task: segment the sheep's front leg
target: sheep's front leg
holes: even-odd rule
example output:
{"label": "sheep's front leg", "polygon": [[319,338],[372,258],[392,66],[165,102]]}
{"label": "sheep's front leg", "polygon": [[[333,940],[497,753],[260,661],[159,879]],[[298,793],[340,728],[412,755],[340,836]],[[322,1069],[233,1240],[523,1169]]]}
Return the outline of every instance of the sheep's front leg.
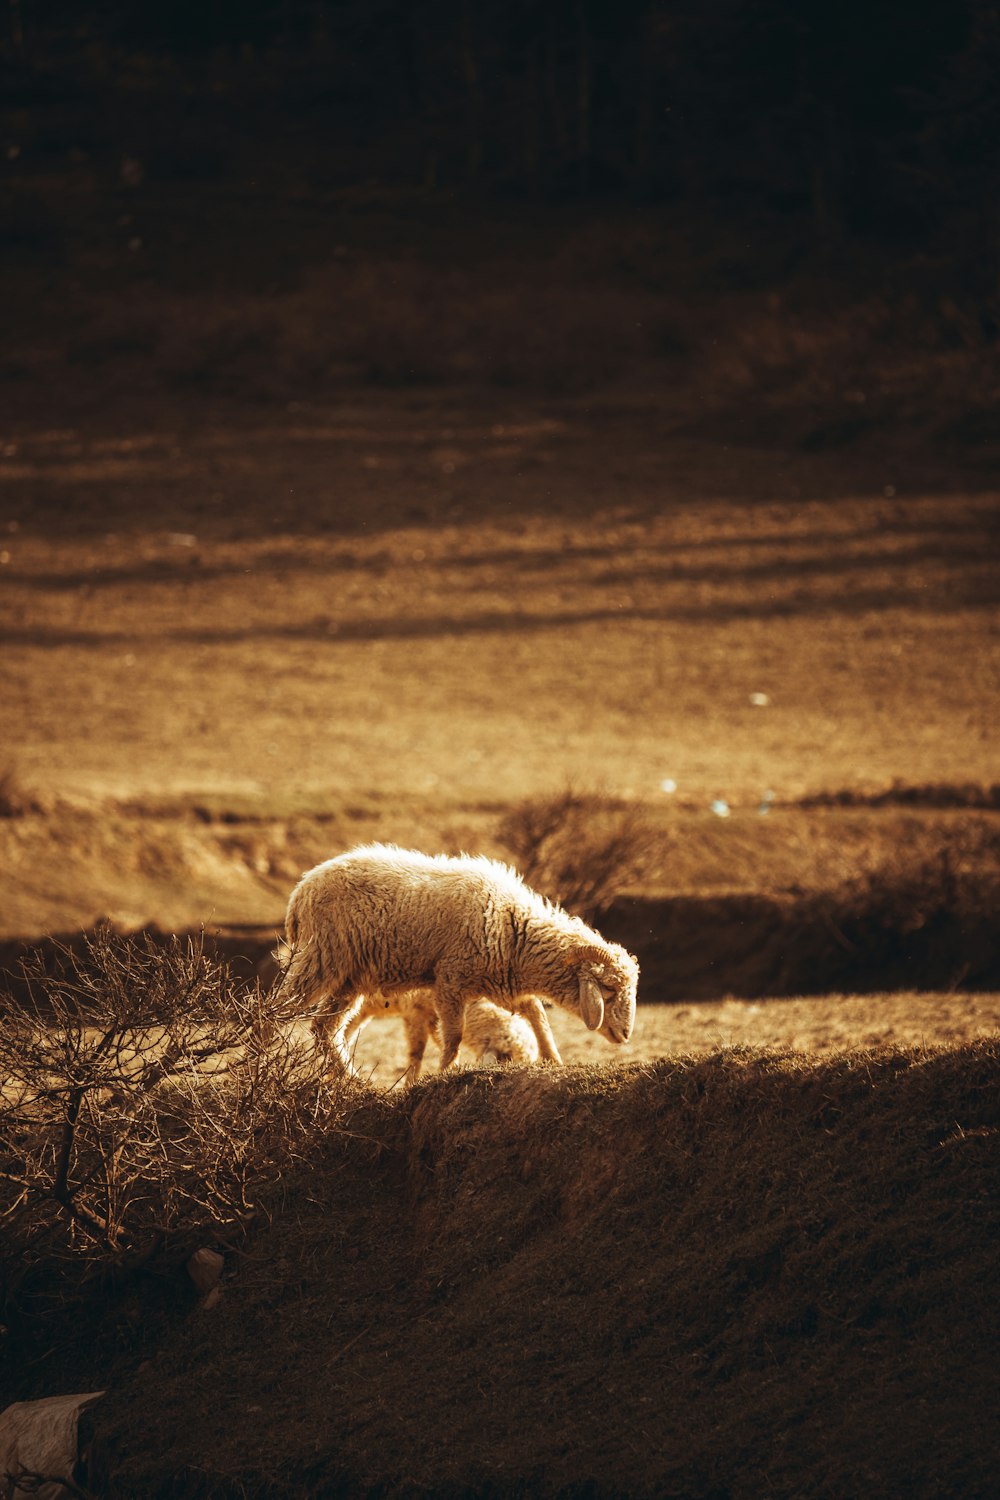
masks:
{"label": "sheep's front leg", "polygon": [[540,1056],[545,1061],[561,1065],[562,1061],[542,1002],[535,995],[520,998],[516,1007],[527,1020],[531,1026],[539,1045]]}
{"label": "sheep's front leg", "polygon": [[465,996],[459,991],[446,989],[438,989],[436,1000],[441,1032],[442,1056],[440,1066],[442,1072],[455,1062],[463,1037],[464,1028]]}

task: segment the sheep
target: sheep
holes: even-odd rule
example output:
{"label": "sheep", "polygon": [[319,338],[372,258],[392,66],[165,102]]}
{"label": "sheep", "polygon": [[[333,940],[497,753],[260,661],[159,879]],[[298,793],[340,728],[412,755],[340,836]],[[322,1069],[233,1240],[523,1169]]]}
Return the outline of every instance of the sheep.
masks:
{"label": "sheep", "polygon": [[[466,1005],[463,1026],[463,1041],[482,1062],[489,1064],[505,1064],[519,1062],[538,1063],[540,1053],[540,1039],[519,1001],[512,1012],[483,997],[477,997]],[[540,1001],[535,1001],[543,1018],[544,1027],[550,1041],[545,1060],[562,1063]]]}
{"label": "sheep", "polygon": [[416,989],[432,989],[442,1037],[441,1071],[453,1064],[463,1037],[465,1009],[480,995],[513,1011],[524,997],[547,998],[578,1015],[588,1027],[618,1046],[628,1041],[634,1026],[639,965],[630,954],[531,889],[512,868],[481,856],[431,856],[392,845],[372,844],[358,847],[306,871],[290,895],[286,917],[286,939],[292,952],[280,986],[281,1002],[313,1014],[312,1029],[334,1066],[353,1071],[343,1038],[370,993],[392,994]]}
{"label": "sheep", "polygon": [[[533,1014],[530,1022],[525,1014],[507,1011],[482,997],[476,997],[466,1007],[463,1043],[482,1061],[487,1063],[538,1062],[540,1051],[548,1061],[562,1062],[543,1011],[544,1036],[536,1037]],[[432,990],[420,989],[389,995],[378,993],[366,995],[361,1007],[352,1011],[352,1018],[342,1031],[344,1047],[349,1047],[362,1028],[378,1015],[399,1015],[403,1021],[409,1046],[408,1066],[403,1076],[405,1083],[413,1083],[419,1075],[427,1042],[432,1037],[440,1046],[440,1029]]]}

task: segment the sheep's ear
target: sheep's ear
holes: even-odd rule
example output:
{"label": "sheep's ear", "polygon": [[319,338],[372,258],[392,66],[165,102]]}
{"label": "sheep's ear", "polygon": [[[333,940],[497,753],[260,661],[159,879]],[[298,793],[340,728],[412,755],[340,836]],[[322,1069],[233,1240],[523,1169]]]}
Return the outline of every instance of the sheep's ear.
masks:
{"label": "sheep's ear", "polygon": [[579,992],[581,1017],[588,1029],[593,1031],[599,1029],[604,1019],[604,999],[601,988],[590,972],[584,968],[579,975]]}
{"label": "sheep's ear", "polygon": [[608,976],[608,967],[602,957],[589,962],[589,972],[597,983],[604,1001],[610,1001],[616,995],[616,987]]}

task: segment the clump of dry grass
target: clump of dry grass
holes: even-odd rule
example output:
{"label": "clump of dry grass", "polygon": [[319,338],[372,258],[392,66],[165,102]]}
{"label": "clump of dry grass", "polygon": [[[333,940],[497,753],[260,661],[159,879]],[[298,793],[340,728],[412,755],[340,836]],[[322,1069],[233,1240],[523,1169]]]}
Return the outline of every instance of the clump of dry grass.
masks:
{"label": "clump of dry grass", "polygon": [[593,919],[627,886],[643,879],[659,846],[658,833],[644,807],[623,803],[602,795],[568,789],[556,794],[522,801],[505,813],[496,834],[529,885],[583,917]]}

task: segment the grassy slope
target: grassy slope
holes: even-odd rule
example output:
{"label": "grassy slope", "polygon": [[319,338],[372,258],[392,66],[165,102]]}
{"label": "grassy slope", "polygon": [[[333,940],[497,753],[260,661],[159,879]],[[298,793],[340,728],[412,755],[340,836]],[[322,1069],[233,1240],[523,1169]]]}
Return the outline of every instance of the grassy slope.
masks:
{"label": "grassy slope", "polygon": [[997,1462],[994,1267],[999,1218],[1000,1050],[994,1040],[941,1052],[857,1052],[810,1064],[800,1057],[744,1049],[623,1069],[575,1069],[563,1074],[460,1074],[430,1081],[405,1096],[369,1096],[300,1179],[285,1183],[273,1225],[230,1270],[224,1302],[213,1313],[194,1312],[156,1360],[117,1389],[97,1411],[105,1496],[377,1494],[804,1495],[976,1496],[992,1493]]}

